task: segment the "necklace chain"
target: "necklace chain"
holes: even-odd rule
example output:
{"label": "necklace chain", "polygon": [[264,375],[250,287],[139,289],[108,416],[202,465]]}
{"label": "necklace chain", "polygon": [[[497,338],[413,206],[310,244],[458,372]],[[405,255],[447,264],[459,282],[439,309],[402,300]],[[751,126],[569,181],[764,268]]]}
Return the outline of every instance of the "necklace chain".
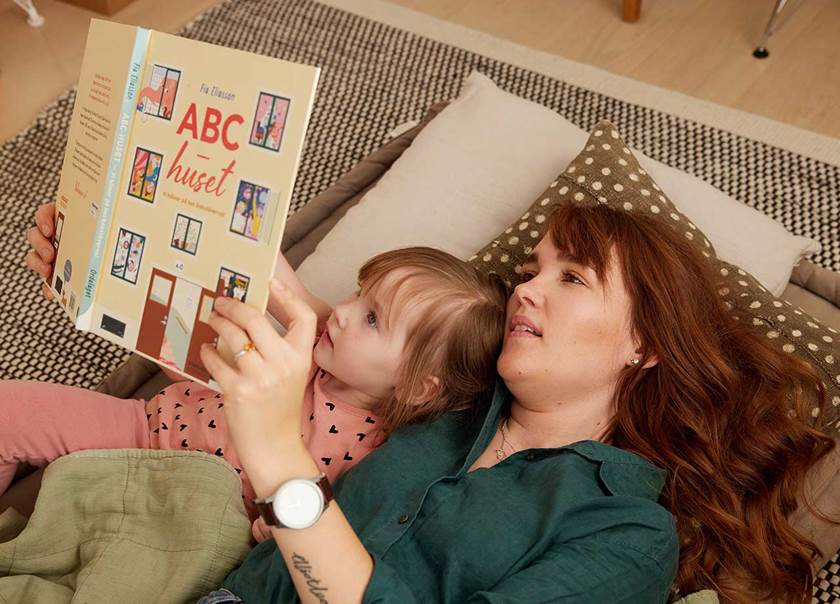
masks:
{"label": "necklace chain", "polygon": [[507,457],[507,454],[504,449],[506,444],[510,447],[513,453],[517,453],[517,449],[506,439],[505,433],[508,426],[509,417],[506,417],[500,425],[500,431],[502,442],[500,448],[496,449],[495,452],[497,459],[501,461]]}

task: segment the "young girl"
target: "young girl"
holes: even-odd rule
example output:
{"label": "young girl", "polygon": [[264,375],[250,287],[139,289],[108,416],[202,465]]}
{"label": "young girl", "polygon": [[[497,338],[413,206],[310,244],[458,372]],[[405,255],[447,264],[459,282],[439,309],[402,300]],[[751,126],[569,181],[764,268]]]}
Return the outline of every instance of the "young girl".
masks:
{"label": "young girl", "polygon": [[[318,314],[321,334],[313,350],[313,367],[305,393],[301,435],[321,470],[332,480],[358,462],[394,430],[409,423],[425,421],[446,411],[467,408],[480,393],[493,387],[496,360],[503,336],[506,289],[499,279],[487,279],[465,263],[444,252],[428,248],[412,248],[383,253],[368,261],[359,272],[360,290],[332,310],[305,290],[281,256],[278,274],[292,290],[297,290]],[[0,495],[9,487],[19,461],[41,466],[71,451],[98,448],[144,448],[197,450],[224,457],[240,474],[246,508],[252,521],[258,517],[252,503],[255,494],[232,446],[224,418],[222,394],[192,381],[176,381],[148,401],[120,399],[84,389],[33,381],[0,381]],[[262,524],[255,524],[253,532],[258,541],[270,535]],[[269,306],[281,323],[288,321],[280,309]]]}

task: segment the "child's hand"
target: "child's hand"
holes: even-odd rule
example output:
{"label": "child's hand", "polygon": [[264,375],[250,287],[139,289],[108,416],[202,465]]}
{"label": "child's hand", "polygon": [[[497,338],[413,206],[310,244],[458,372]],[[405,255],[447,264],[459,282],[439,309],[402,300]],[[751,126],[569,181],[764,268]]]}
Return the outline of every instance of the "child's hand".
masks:
{"label": "child's hand", "polygon": [[232,298],[217,298],[208,322],[233,351],[245,350],[250,342],[254,347],[239,357],[231,367],[210,344],[203,344],[200,354],[205,367],[222,388],[225,399],[224,410],[234,447],[255,489],[272,482],[278,458],[291,458],[305,449],[300,438],[301,407],[311,365],[317,316],[303,301],[277,281],[272,281],[269,294],[285,311],[291,319],[286,337],[280,336],[265,316],[252,307]]}
{"label": "child's hand", "polygon": [[[36,225],[29,228],[26,233],[26,238],[32,249],[25,255],[25,263],[29,268],[43,277],[49,279],[53,272],[53,265],[55,261],[55,252],[51,238],[54,228],[55,202],[43,203],[36,211],[34,218]],[[54,297],[48,286],[43,283],[42,289],[44,295],[48,300]]]}
{"label": "child's hand", "polygon": [[270,529],[261,517],[256,519],[252,525],[252,534],[257,543],[260,543],[268,539],[273,537]]}

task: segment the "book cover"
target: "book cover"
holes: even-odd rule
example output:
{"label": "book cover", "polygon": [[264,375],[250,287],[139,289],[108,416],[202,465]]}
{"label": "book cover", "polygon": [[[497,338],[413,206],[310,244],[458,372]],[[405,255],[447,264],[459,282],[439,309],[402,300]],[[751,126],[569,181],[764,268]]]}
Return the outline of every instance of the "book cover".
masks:
{"label": "book cover", "polygon": [[[56,199],[55,270],[48,284],[77,329],[93,332],[187,377],[219,390],[200,360],[200,345],[215,340],[216,334],[206,322],[216,295],[233,296],[265,313],[268,300],[268,284],[274,270],[320,69],[153,31],[94,19],[90,26]],[[219,353],[230,362],[233,354],[219,341]]]}

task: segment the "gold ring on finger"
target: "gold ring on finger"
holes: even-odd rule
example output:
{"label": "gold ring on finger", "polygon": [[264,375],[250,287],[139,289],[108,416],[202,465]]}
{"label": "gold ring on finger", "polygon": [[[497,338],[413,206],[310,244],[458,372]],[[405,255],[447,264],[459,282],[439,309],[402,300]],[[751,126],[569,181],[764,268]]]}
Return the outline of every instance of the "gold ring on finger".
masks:
{"label": "gold ring on finger", "polygon": [[248,341],[243,348],[238,351],[234,354],[234,360],[238,360],[241,357],[250,352],[256,349],[255,345],[250,341]]}

